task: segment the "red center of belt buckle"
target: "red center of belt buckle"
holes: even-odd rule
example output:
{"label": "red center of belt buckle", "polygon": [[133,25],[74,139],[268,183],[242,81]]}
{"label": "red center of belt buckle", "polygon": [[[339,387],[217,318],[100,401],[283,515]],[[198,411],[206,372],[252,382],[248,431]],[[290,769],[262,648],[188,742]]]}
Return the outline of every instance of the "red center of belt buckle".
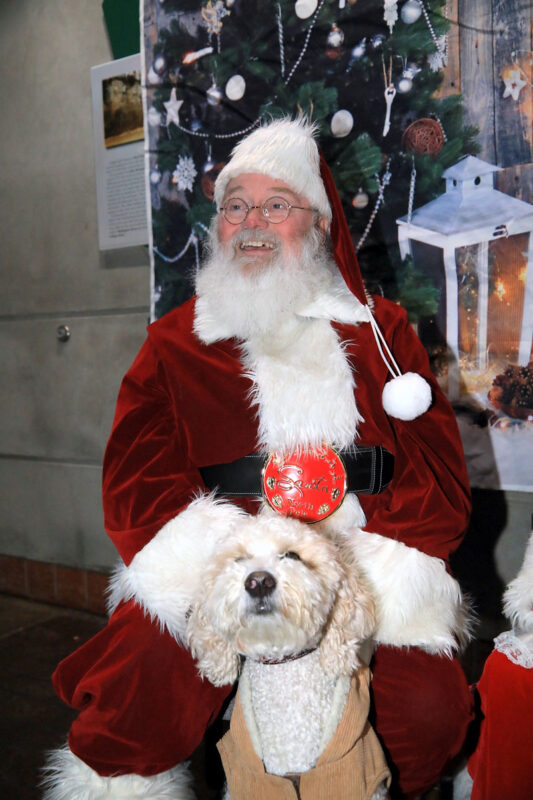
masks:
{"label": "red center of belt buckle", "polygon": [[344,465],[340,457],[331,447],[324,446],[320,449],[304,451],[281,456],[275,454],[270,456],[263,470],[263,494],[269,505],[277,512],[285,516],[295,517],[309,523],[317,522],[326,518],[335,512],[343,502],[347,488],[347,477]]}

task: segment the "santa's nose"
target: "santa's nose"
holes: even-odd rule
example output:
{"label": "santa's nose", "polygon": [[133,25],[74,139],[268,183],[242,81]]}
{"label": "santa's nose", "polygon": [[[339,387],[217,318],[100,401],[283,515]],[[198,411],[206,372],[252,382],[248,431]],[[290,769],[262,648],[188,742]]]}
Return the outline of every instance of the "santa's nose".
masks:
{"label": "santa's nose", "polygon": [[254,598],[269,596],[274,590],[276,586],[276,581],[273,575],[266,571],[254,571],[247,576],[244,583],[246,591]]}
{"label": "santa's nose", "polygon": [[248,214],[245,221],[245,227],[252,228],[266,228],[268,225],[268,220],[265,216],[261,207],[254,207],[249,208]]}

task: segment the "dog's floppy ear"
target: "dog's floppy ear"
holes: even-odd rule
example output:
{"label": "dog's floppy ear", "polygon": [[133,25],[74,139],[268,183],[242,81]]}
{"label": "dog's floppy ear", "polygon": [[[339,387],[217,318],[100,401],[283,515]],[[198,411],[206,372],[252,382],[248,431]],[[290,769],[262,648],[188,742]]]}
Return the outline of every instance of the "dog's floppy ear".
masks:
{"label": "dog's floppy ear", "polygon": [[206,678],[216,686],[221,686],[234,683],[238,677],[240,665],[240,656],[234,647],[217,633],[210,622],[201,605],[196,605],[190,615],[187,626],[187,642],[192,655],[197,661],[197,667],[201,676]]}
{"label": "dog's floppy ear", "polygon": [[360,645],[374,633],[375,625],[375,611],[372,596],[357,572],[355,565],[344,566],[344,573],[323,639],[320,645],[321,661],[323,668],[332,675],[351,675],[361,664],[358,653]]}

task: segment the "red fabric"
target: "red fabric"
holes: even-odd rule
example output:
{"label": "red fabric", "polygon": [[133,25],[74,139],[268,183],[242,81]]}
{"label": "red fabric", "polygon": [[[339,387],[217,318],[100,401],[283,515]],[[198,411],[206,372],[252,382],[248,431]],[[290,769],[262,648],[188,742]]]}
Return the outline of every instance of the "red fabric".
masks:
{"label": "red fabric", "polygon": [[[69,743],[73,752],[103,776],[134,773],[148,776],[167,770],[188,757],[200,743],[207,727],[216,717],[231,687],[216,688],[199,678],[189,654],[145,616],[137,606],[130,602],[119,607],[104,630],[60,664],[54,675],[56,689],[64,701],[81,712],[71,728]],[[436,783],[447,761],[460,750],[471,715],[471,695],[457,662],[417,650],[380,647],[374,659],[372,689],[375,712],[373,721],[406,797],[412,797]]]}
{"label": "red fabric", "polygon": [[332,218],[330,230],[330,235],[333,248],[333,255],[345,282],[350,290],[362,304],[366,304],[366,292],[358,264],[356,253],[338,192],[329,168],[322,154],[320,154],[320,166],[321,176],[326,189],[332,212]]}
{"label": "red fabric", "polygon": [[380,646],[371,665],[373,675],[371,685],[373,701],[372,721],[392,766],[394,800],[415,798],[436,784],[448,763],[459,753],[465,739],[468,727],[473,717],[473,701],[462,669],[457,659],[431,655],[416,648],[406,649]]}
{"label": "red fabric", "polygon": [[147,776],[167,770],[189,757],[202,741],[206,728],[214,721],[232,687],[215,688],[210,682],[200,680],[192,656],[167,633],[162,632],[157,622],[150,621],[139,607],[131,601],[119,606],[104,629],[60,664],[53,675],[54,687],[62,700],[81,712],[70,729],[69,744],[72,751],[98,773],[105,776],[134,773]]}
{"label": "red fabric", "polygon": [[[104,461],[103,497],[106,529],[126,564],[203,488],[199,467],[238,459],[256,449],[257,422],[248,400],[251,383],[242,373],[237,342],[230,340],[204,346],[193,333],[194,298],[149,327],[147,340],[121,385],[115,418]],[[81,711],[69,734],[72,751],[103,775],[138,772],[147,776],[169,768],[193,752],[226,696],[226,689],[217,689],[199,680],[189,655],[130,603],[119,607],[104,631],[59,665],[54,677],[55,688],[65,701]],[[427,356],[399,306],[376,297],[374,314],[402,370],[420,372],[432,386],[434,399],[431,409],[412,423],[390,419],[382,409],[381,394],[389,375],[380,357],[369,325],[335,325],[355,374],[357,408],[364,418],[357,442],[363,445],[383,445],[396,456],[393,483],[378,496],[359,496],[368,521],[366,529],[395,539],[445,561],[461,540],[469,515],[468,481],[454,414],[430,372]],[[376,706],[381,716],[377,727],[400,766],[403,785],[410,787],[422,778],[420,763],[427,758],[431,765],[423,775],[424,782],[448,756],[462,735],[465,722],[458,710],[452,713],[454,692],[461,694],[444,667],[454,663],[436,658],[435,678],[442,681],[434,706],[452,716],[439,740],[419,734],[420,713],[416,724],[408,725],[410,710],[420,710],[423,704],[408,701],[410,690],[421,698],[420,661],[413,650],[402,652],[401,682],[385,683],[386,672],[377,660]],[[336,261],[350,288],[362,299],[364,291],[349,233],[330,178],[325,174],[334,213],[332,240]],[[432,669],[429,655],[423,665],[426,691],[431,697]],[[257,503],[244,499],[238,503],[255,514]],[[438,746],[440,755],[425,752]],[[379,710],[391,705],[390,715]],[[409,773],[416,762],[415,778]]]}
{"label": "red fabric", "polygon": [[488,658],[477,686],[481,701],[481,710],[484,717],[481,724],[480,737],[474,753],[468,762],[468,769],[473,779],[473,789],[470,800],[531,800],[533,793],[533,669],[527,669],[513,663],[502,653],[494,651]]}
{"label": "red fabric", "polygon": [[[121,386],[115,420],[104,463],[104,505],[106,528],[126,564],[203,486],[197,467],[235,460],[256,449],[257,422],[246,400],[252,384],[242,373],[237,344],[230,340],[204,346],[192,332],[194,299],[150,326],[148,339]],[[376,297],[374,313],[403,369],[420,372],[432,386],[434,399],[431,409],[416,420],[404,422],[388,418],[381,405],[381,392],[389,374],[377,353],[370,324],[336,326],[356,375],[356,403],[363,417],[358,444],[383,445],[396,456],[394,479],[388,489],[378,495],[361,495],[359,499],[368,518],[366,529],[403,542],[426,553],[446,560],[460,542],[467,523],[469,510],[468,484],[461,444],[453,412],[430,371],[427,356],[400,306]],[[257,505],[242,503],[253,514]]]}

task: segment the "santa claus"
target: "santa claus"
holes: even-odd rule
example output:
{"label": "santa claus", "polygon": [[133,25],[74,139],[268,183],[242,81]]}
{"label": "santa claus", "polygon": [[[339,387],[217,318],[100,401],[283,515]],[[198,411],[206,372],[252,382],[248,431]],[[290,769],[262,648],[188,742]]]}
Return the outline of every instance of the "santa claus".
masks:
{"label": "santa claus", "polygon": [[[187,613],[207,557],[239,525],[242,515],[287,514],[298,517],[302,526],[318,520],[325,530],[349,543],[374,594],[377,611],[373,662],[373,721],[395,776],[395,797],[413,798],[430,788],[462,744],[471,715],[470,693],[454,653],[467,628],[460,589],[448,568],[448,557],[461,541],[469,515],[469,492],[462,450],[452,410],[431,374],[425,352],[398,304],[366,294],[343,212],[331,175],[319,155],[312,126],[301,120],[277,120],[254,131],[239,143],[215,183],[216,213],[210,233],[207,259],[196,280],[196,296],[148,327],[148,338],[123,381],[105,458],[103,487],[106,528],[124,562],[113,578],[110,620],[99,634],[60,664],[54,675],[55,690],[80,713],[71,728],[68,747],[55,754],[48,797],[76,799],[87,785],[94,787],[92,797],[190,798],[182,764],[197,747],[231,691],[201,680],[184,642]],[[289,463],[304,472],[318,452],[343,471],[341,481],[320,506],[286,480],[262,485],[263,467]]]}

